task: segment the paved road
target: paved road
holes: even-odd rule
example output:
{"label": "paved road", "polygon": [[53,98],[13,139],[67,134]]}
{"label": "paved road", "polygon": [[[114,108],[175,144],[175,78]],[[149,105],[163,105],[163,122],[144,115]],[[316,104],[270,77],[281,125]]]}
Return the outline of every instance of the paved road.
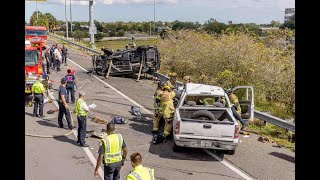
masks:
{"label": "paved road", "polygon": [[[151,85],[151,81],[136,82],[131,79],[116,77],[112,77],[107,80],[101,80],[109,84],[104,84],[91,75],[87,75],[82,69],[77,67],[72,62],[68,63],[77,69],[76,76],[80,81],[79,87],[88,94],[88,104],[93,102],[99,106],[93,111],[98,116],[110,120],[111,116],[120,115],[128,119],[129,123],[125,125],[118,125],[118,131],[122,133],[125,138],[129,148],[129,155],[136,150],[143,154],[146,165],[155,168],[157,179],[172,179],[176,178],[181,179],[212,179],[216,178],[223,179],[244,179],[240,175],[200,149],[187,149],[182,153],[175,153],[171,151],[172,141],[159,145],[150,144],[151,136],[150,132],[151,126],[151,116],[146,113],[141,120],[137,120],[133,119],[129,112],[132,102],[120,95],[107,85],[110,84],[143,106],[148,110],[152,110],[152,96],[155,87]],[[243,172],[247,172],[251,178],[264,179],[294,179],[294,164],[291,159],[295,154],[286,150],[273,147],[271,144],[263,144],[255,140],[259,137],[253,135],[249,138],[242,138],[242,142],[237,149],[236,154],[232,156],[225,156],[224,160],[228,162],[236,168]],[[90,68],[91,62],[91,58],[77,50],[69,49],[71,59],[86,69]],[[95,148],[91,151],[96,158],[97,152],[98,140],[90,137],[87,139],[89,146]],[[88,129],[93,129],[100,131],[104,126],[88,121]],[[122,171],[122,178],[130,169],[130,164],[128,161]],[[60,73],[53,73],[50,77],[57,80],[64,74]],[[53,42],[49,39],[49,44]],[[58,83],[54,85],[58,88]],[[219,155],[222,159],[224,155]],[[83,151],[80,147],[79,151]],[[92,169],[88,174],[92,173]]]}

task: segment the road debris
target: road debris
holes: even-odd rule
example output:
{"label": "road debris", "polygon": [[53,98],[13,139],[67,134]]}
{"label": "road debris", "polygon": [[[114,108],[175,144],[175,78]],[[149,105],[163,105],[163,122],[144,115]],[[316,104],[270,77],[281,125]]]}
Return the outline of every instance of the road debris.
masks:
{"label": "road debris", "polygon": [[51,108],[48,112],[47,110],[47,114],[55,114],[53,113],[60,111],[58,109],[52,110]]}
{"label": "road debris", "polygon": [[264,143],[266,142],[270,142],[270,139],[268,137],[264,137],[260,136],[258,139],[258,141],[260,141]]}
{"label": "road debris", "polygon": [[92,121],[99,124],[107,124],[108,121],[102,118],[95,116],[94,115],[91,119],[91,121]]}

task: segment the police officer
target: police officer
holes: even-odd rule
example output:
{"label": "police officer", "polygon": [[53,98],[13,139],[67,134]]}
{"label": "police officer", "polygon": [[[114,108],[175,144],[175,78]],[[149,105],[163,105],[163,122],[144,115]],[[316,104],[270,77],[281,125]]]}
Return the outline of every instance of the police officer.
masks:
{"label": "police officer", "polygon": [[61,80],[61,86],[59,88],[59,95],[58,99],[59,109],[58,120],[59,128],[63,128],[63,120],[62,122],[63,115],[65,115],[68,125],[69,130],[70,129],[73,129],[74,127],[71,123],[71,118],[69,108],[65,98],[67,93],[66,86],[67,81],[65,80],[67,79],[63,78]]}
{"label": "police officer", "polygon": [[161,96],[161,102],[162,114],[165,121],[164,133],[163,134],[165,138],[169,136],[171,134],[172,128],[172,123],[175,110],[173,99],[175,97],[175,93],[173,92],[169,86],[164,86],[164,91],[162,95]]}
{"label": "police officer", "polygon": [[152,133],[157,133],[159,128],[159,123],[162,117],[161,104],[160,105],[161,100],[161,96],[163,93],[164,92],[162,88],[164,87],[164,85],[162,81],[159,81],[158,84],[158,86],[154,95],[155,103],[154,105],[155,109],[155,113],[153,119],[153,126]]}
{"label": "police officer", "polygon": [[[40,75],[37,75],[36,77],[36,81],[33,85],[31,90],[32,92],[33,99],[34,103],[33,117],[46,117],[43,114],[43,104],[44,106],[43,100],[44,102],[43,96],[47,97],[46,96],[45,93],[45,89],[43,84],[40,81]],[[37,114],[38,108],[39,105],[39,115]]]}
{"label": "police officer", "polygon": [[115,124],[109,123],[107,125],[107,131],[106,129],[107,136],[103,137],[100,144],[99,151],[99,155],[96,166],[94,174],[97,177],[99,177],[98,172],[98,170],[103,160],[104,168],[104,180],[119,180],[120,178],[120,170],[123,165],[127,155],[127,150],[126,145],[121,134],[118,134],[114,133],[115,128]]}
{"label": "police officer", "polygon": [[62,54],[62,64],[65,63],[64,66],[67,66],[66,59],[67,61],[67,53],[68,49],[63,45],[62,50],[61,48]]}
{"label": "police officer", "polygon": [[67,70],[68,74],[65,76],[66,82],[67,80],[66,89],[67,90],[66,99],[67,103],[69,103],[69,94],[71,94],[71,103],[73,104],[75,103],[74,90],[74,85],[76,81],[75,80],[75,76],[71,73],[71,69],[69,69]]}
{"label": "police officer", "polygon": [[84,147],[88,147],[90,145],[85,144],[86,130],[86,118],[90,110],[87,105],[85,101],[84,102],[85,93],[82,91],[80,91],[79,94],[79,98],[76,103],[76,106],[75,111],[77,116],[78,124],[78,138],[77,143]]}
{"label": "police officer", "polygon": [[153,169],[146,167],[142,166],[142,158],[140,154],[138,153],[134,153],[130,156],[131,160],[131,166],[134,168],[127,177],[126,180],[153,180],[155,179],[154,174],[154,169]]}
{"label": "police officer", "polygon": [[237,96],[233,93],[231,89],[228,89],[226,92],[228,95],[230,102],[232,106],[231,109],[234,117],[238,120],[239,120],[242,126],[241,125],[241,130],[245,130],[244,129],[247,125],[246,121],[243,120],[241,116],[241,107]]}

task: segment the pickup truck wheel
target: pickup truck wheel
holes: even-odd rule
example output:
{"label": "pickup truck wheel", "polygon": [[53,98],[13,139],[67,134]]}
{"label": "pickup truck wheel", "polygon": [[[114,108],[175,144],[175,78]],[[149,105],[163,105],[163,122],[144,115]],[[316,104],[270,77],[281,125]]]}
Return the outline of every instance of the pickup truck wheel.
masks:
{"label": "pickup truck wheel", "polygon": [[191,119],[195,119],[206,120],[215,120],[215,116],[209,111],[205,110],[201,110],[197,111],[192,114]]}
{"label": "pickup truck wheel", "polygon": [[173,142],[173,147],[172,148],[174,152],[181,152],[182,149],[183,148],[175,144],[175,142]]}
{"label": "pickup truck wheel", "polygon": [[225,153],[229,155],[234,155],[235,154],[235,150],[229,150]]}

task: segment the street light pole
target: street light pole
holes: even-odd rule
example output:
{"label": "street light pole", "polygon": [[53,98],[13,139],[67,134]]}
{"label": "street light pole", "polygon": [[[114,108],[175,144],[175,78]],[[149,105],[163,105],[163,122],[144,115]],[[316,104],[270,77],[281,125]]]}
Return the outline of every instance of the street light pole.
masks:
{"label": "street light pole", "polygon": [[[93,15],[92,6],[93,8],[93,1],[90,0],[89,3],[89,23],[90,27],[89,25],[90,37],[90,42],[93,48],[95,47],[94,44],[94,35],[93,30],[94,26]],[[91,32],[90,30],[91,28]]]}
{"label": "street light pole", "polygon": [[65,13],[66,27],[66,37],[68,40],[68,24],[67,17],[67,13],[66,0],[65,1]]}
{"label": "street light pole", "polygon": [[155,0],[154,1],[154,36],[156,34],[155,27],[155,22],[156,24],[155,19]]}
{"label": "street light pole", "polygon": [[36,8],[37,18],[38,20],[38,13],[37,4],[37,0],[36,1]]}
{"label": "street light pole", "polygon": [[70,15],[71,29],[70,28],[71,34],[73,30],[72,29],[72,13],[71,8],[72,10],[71,4],[71,0],[70,1]]}

